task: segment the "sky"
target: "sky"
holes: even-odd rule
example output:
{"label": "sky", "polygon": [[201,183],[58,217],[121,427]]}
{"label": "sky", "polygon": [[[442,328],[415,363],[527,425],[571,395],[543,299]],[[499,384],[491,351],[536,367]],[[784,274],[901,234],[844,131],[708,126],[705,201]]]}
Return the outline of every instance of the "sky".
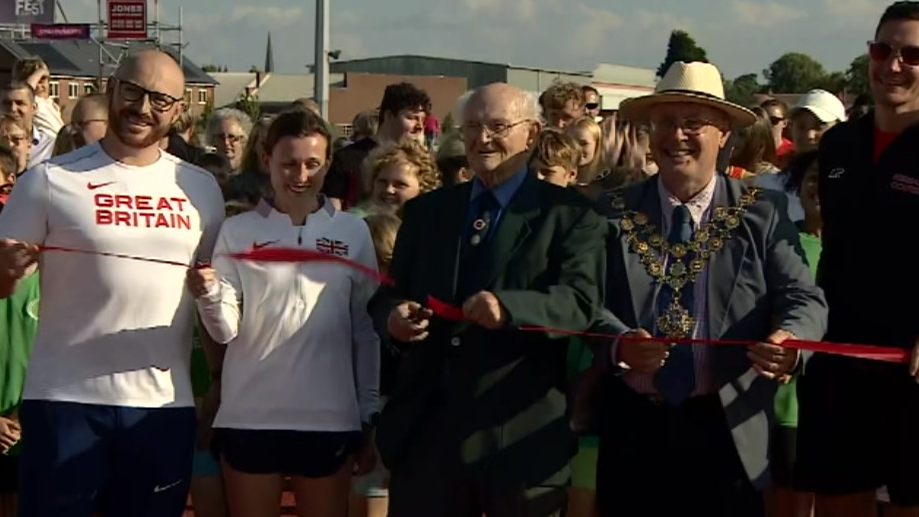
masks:
{"label": "sky", "polygon": [[[331,43],[343,60],[398,54],[413,54],[513,64],[521,66],[569,70],[592,70],[601,62],[656,69],[664,57],[669,32],[678,28],[689,32],[728,79],[747,73],[759,73],[784,52],[803,52],[823,63],[829,71],[846,69],[849,62],[863,51],[885,6],[894,0],[615,0],[363,0],[331,0]],[[184,38],[189,44],[185,54],[197,64],[227,65],[231,71],[246,71],[253,65],[263,67],[267,34],[271,32],[276,73],[302,73],[313,60],[315,0],[160,0],[160,18],[166,23],[177,23],[180,6],[184,6]],[[59,0],[70,22],[91,22],[97,18],[97,0]]]}

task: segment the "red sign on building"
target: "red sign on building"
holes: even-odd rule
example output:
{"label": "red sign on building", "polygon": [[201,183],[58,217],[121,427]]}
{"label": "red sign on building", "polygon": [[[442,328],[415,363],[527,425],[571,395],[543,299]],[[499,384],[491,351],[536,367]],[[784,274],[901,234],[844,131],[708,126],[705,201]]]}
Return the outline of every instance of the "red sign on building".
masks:
{"label": "red sign on building", "polygon": [[107,38],[112,39],[130,40],[147,38],[147,9],[146,0],[107,0],[108,12],[108,29]]}

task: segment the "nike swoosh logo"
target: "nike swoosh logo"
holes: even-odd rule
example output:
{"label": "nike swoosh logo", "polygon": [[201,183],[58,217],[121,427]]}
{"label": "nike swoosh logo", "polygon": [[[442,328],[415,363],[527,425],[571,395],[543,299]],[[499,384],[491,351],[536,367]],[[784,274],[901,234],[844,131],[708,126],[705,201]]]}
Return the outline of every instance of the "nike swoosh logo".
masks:
{"label": "nike swoosh logo", "polygon": [[256,250],[261,249],[274,243],[278,242],[278,240],[270,240],[272,241],[267,241],[260,243],[253,242],[253,250]]}
{"label": "nike swoosh logo", "polygon": [[168,490],[177,486],[182,483],[182,479],[173,483],[164,486],[156,485],[154,488],[154,493],[159,493]]}
{"label": "nike swoosh logo", "polygon": [[87,187],[89,190],[93,190],[106,186],[116,183],[113,181],[108,181],[110,182],[98,183],[87,182]]}

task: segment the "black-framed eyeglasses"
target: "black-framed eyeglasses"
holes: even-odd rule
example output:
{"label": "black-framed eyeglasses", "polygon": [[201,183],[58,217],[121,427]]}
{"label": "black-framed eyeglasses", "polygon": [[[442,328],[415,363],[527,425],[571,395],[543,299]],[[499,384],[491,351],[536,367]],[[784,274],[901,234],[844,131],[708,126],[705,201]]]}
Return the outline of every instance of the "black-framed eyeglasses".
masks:
{"label": "black-framed eyeglasses", "polygon": [[770,116],[769,119],[772,125],[777,125],[786,120],[784,117],[772,116]]}
{"label": "black-framed eyeglasses", "polygon": [[184,100],[164,93],[150,90],[136,84],[116,77],[120,97],[129,102],[140,102],[145,96],[148,98],[152,108],[157,111],[164,112],[172,108],[175,104]]}
{"label": "black-framed eyeglasses", "polygon": [[496,138],[502,138],[506,137],[512,128],[530,121],[529,119],[525,119],[512,123],[488,123],[484,124],[471,122],[463,124],[462,128],[464,133],[469,136],[474,137],[480,135],[484,131],[489,137]]}

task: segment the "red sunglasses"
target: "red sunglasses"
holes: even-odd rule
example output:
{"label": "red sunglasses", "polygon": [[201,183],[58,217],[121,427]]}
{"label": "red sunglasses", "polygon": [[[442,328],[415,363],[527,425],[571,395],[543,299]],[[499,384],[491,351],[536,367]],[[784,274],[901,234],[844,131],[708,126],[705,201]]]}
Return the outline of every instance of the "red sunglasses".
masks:
{"label": "red sunglasses", "polygon": [[919,46],[915,46],[909,45],[896,48],[886,43],[874,41],[868,41],[868,53],[870,58],[875,61],[885,61],[894,55],[899,58],[902,63],[909,66],[919,66]]}

